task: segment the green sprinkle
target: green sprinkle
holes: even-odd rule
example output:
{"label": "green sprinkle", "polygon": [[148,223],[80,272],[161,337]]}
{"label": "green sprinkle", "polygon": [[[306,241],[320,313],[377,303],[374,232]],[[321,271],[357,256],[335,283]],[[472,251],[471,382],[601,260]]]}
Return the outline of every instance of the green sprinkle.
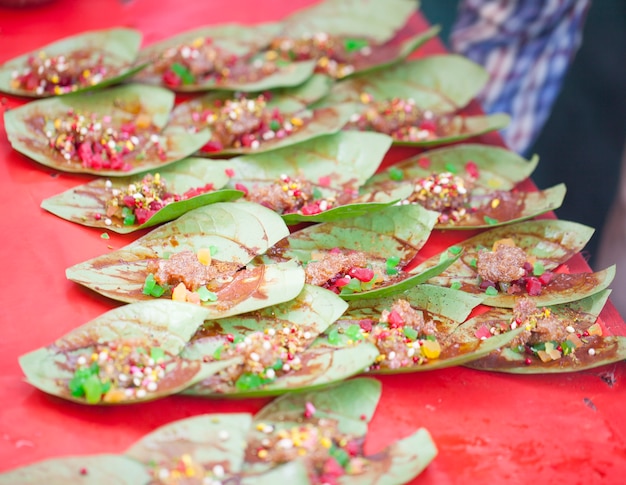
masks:
{"label": "green sprinkle", "polygon": [[391,180],[398,181],[402,181],[404,178],[404,174],[402,170],[396,167],[393,167],[389,169],[389,177]]}
{"label": "green sprinkle", "polygon": [[327,337],[328,342],[332,345],[338,345],[340,342],[340,337],[339,332],[337,327],[334,327],[328,332]]}
{"label": "green sprinkle", "polygon": [[183,84],[192,84],[195,82],[195,78],[193,75],[186,67],[179,63],[172,63],[171,69],[176,75],[180,77]]}
{"label": "green sprinkle", "polygon": [[436,343],[437,339],[435,335],[427,335],[425,338],[425,340],[431,341],[435,341]]}
{"label": "green sprinkle", "polygon": [[151,296],[158,298],[164,294],[165,288],[157,284],[153,274],[151,272],[146,278],[143,290],[143,294]]}
{"label": "green sprinkle", "polygon": [[477,266],[477,260],[476,258],[472,258],[469,262],[470,266],[474,268],[478,267]]}
{"label": "green sprinkle", "polygon": [[110,237],[109,234],[105,232],[106,233],[102,233],[100,237],[103,239],[107,240],[111,238]]}
{"label": "green sprinkle", "polygon": [[456,174],[458,170],[456,166],[451,163],[446,163],[445,166],[445,170],[453,174]]}
{"label": "green sprinkle", "polygon": [[277,120],[271,120],[269,124],[270,129],[274,131],[278,131],[281,127],[280,122]]}
{"label": "green sprinkle", "polygon": [[160,361],[164,360],[165,356],[165,354],[164,350],[158,347],[151,347],[150,352],[150,357],[157,363]]}
{"label": "green sprinkle", "polygon": [[405,336],[413,341],[417,339],[418,334],[416,330],[410,327],[403,327],[403,332]]}
{"label": "green sprinkle", "polygon": [[209,248],[209,249],[211,256],[212,256],[216,255],[219,251],[219,249],[218,247],[214,245],[210,245]]}
{"label": "green sprinkle", "polygon": [[87,403],[92,404],[96,404],[100,402],[102,396],[103,390],[103,386],[98,375],[93,374],[83,381],[83,387]]}
{"label": "green sprinkle", "polygon": [[448,248],[448,251],[455,255],[457,255],[461,253],[463,249],[462,248],[461,246],[452,246]]}
{"label": "green sprinkle", "polygon": [[545,271],[545,269],[544,264],[537,260],[533,266],[533,275],[536,276],[541,276]]}
{"label": "green sprinkle", "polygon": [[354,52],[362,49],[363,48],[368,46],[369,44],[367,40],[363,39],[347,38],[344,42],[344,46],[347,52]]}
{"label": "green sprinkle", "polygon": [[486,216],[484,216],[484,221],[489,225],[494,225],[499,223],[499,221],[497,219]]}
{"label": "green sprinkle", "polygon": [[348,327],[345,331],[345,335],[349,337],[350,339],[355,340],[361,340],[363,339],[363,335],[360,326],[356,324],[352,324],[348,326]]}
{"label": "green sprinkle", "polygon": [[127,207],[122,207],[123,224],[126,226],[130,225],[134,225],[136,222],[136,217],[131,208]]}
{"label": "green sprinkle", "polygon": [[563,352],[563,355],[568,355],[574,352],[576,348],[575,344],[569,340],[566,340],[560,344]]}
{"label": "green sprinkle", "polygon": [[220,345],[213,353],[213,358],[216,360],[220,360],[221,358],[221,354],[224,349],[224,345]]}
{"label": "green sprinkle", "polygon": [[270,367],[273,369],[277,371],[282,369],[282,368],[284,364],[282,360],[283,359],[279,359]]}
{"label": "green sprinkle", "polygon": [[263,379],[260,375],[251,373],[244,373],[239,377],[235,383],[235,387],[239,390],[246,390],[255,389],[260,387],[265,384],[272,382],[272,379]]}
{"label": "green sprinkle", "polygon": [[315,199],[315,200],[323,198],[323,194],[321,190],[319,188],[315,187],[314,186],[313,193],[313,199]]}
{"label": "green sprinkle", "polygon": [[342,287],[340,295],[341,294],[351,294],[353,293],[362,291],[361,282],[361,281],[356,278],[352,278],[348,284]]}
{"label": "green sprinkle", "polygon": [[490,286],[485,290],[485,294],[489,296],[494,296],[498,295],[498,290],[494,287]]}
{"label": "green sprinkle", "polygon": [[329,450],[329,454],[340,464],[342,468],[346,468],[350,462],[350,458],[347,452],[341,448],[332,445]]}
{"label": "green sprinkle", "polygon": [[454,290],[458,290],[461,289],[461,283],[457,281],[454,281],[450,286],[450,288]]}
{"label": "green sprinkle", "polygon": [[400,257],[396,256],[392,256],[386,260],[386,274],[389,275],[394,275],[398,273],[399,271],[397,267],[400,261]]}
{"label": "green sprinkle", "polygon": [[218,297],[217,294],[207,289],[206,286],[202,286],[197,289],[196,292],[199,296],[201,301],[205,302],[210,301],[212,302],[217,301]]}

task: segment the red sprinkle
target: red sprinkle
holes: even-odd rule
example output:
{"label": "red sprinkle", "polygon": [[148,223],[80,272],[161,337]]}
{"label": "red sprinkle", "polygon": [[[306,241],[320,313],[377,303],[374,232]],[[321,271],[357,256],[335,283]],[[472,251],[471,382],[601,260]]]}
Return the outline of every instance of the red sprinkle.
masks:
{"label": "red sprinkle", "polygon": [[469,175],[473,178],[478,178],[479,174],[478,168],[476,163],[472,161],[468,161],[465,166],[465,169],[468,174]]}
{"label": "red sprinkle", "polygon": [[330,176],[323,176],[318,179],[318,184],[323,187],[329,187],[331,183],[331,179]]}
{"label": "red sprinkle", "polygon": [[225,174],[230,178],[231,178],[235,176],[235,172],[234,169],[228,168],[226,169],[225,170]]}
{"label": "red sprinkle", "polygon": [[531,365],[532,363],[532,359],[529,357],[528,356],[525,360],[525,364],[527,365]]}
{"label": "red sprinkle", "polygon": [[430,159],[429,159],[425,157],[421,157],[418,161],[417,164],[422,168],[427,169],[430,167],[431,163]]}

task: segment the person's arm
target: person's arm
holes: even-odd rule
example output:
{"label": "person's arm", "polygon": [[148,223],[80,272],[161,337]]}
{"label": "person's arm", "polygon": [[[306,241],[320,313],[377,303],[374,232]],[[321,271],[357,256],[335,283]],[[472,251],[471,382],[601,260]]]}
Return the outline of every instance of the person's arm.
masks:
{"label": "person's arm", "polygon": [[508,146],[519,154],[525,152],[538,135],[546,120],[559,91],[565,74],[581,42],[583,25],[591,0],[461,0],[456,21],[453,27],[451,37],[452,50],[484,66],[491,77],[479,98],[486,113],[504,112],[511,115],[511,124],[502,134]]}

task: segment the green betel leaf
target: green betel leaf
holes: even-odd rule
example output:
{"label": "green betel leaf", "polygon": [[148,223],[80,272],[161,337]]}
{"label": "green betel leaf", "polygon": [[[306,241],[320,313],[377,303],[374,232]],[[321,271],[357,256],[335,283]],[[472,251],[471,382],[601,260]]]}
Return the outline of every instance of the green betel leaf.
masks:
{"label": "green betel leaf", "polygon": [[372,419],[381,394],[381,385],[379,381],[369,378],[356,378],[319,390],[289,393],[274,400],[259,411],[254,417],[254,422],[296,422],[302,417],[307,401],[315,407],[317,416],[338,419],[340,428],[342,419],[360,422],[364,425]]}
{"label": "green betel leaf", "polygon": [[38,485],[42,483],[47,483],[51,485],[61,485],[71,483],[79,483],[89,485],[104,485],[113,483],[123,485],[135,485],[139,483],[149,483],[150,477],[141,464],[127,457],[117,455],[103,454],[102,455],[80,456],[74,456],[45,460],[0,474],[0,484],[7,485]]}
{"label": "green betel leaf", "polygon": [[[486,295],[483,303],[487,305],[512,308],[518,298],[529,294],[527,282],[517,283],[518,289],[500,287],[480,288],[481,281],[476,266],[479,252],[490,251],[496,241],[510,240],[528,256],[538,266],[551,273],[549,280],[542,283],[540,291],[531,296],[540,305],[547,305],[572,301],[591,295],[607,287],[614,277],[614,268],[610,267],[600,272],[572,274],[552,271],[582,249],[593,233],[593,229],[573,222],[558,220],[540,220],[523,222],[496,228],[468,239],[456,246],[463,249],[462,257],[444,272],[428,281],[430,284],[449,287],[454,286],[463,291]],[[417,272],[424,271],[440,262],[440,256],[436,255],[417,266],[413,271]]]}
{"label": "green betel leaf", "polygon": [[[416,205],[406,205],[389,207],[383,210],[352,219],[318,224],[293,233],[274,247],[264,256],[264,260],[279,260],[295,258],[305,264],[308,283],[326,287],[340,293],[345,299],[356,297],[373,297],[381,291],[401,291],[406,288],[398,289],[405,279],[412,275],[400,270],[410,261],[427,240],[436,215]],[[391,272],[388,267],[388,261],[396,259],[396,268]]]}
{"label": "green betel leaf", "polygon": [[446,125],[446,134],[437,137],[433,139],[419,140],[414,141],[394,139],[394,145],[403,146],[428,147],[453,143],[465,140],[507,127],[510,121],[510,116],[504,113],[495,113],[495,114],[483,116],[474,116],[456,115],[447,120]]}
{"label": "green betel leaf", "polygon": [[[154,269],[148,267],[150,263],[167,265],[165,259],[191,257],[190,264],[200,264],[199,254],[211,249],[213,260],[206,267],[222,268],[220,276],[209,281],[210,291],[216,294],[215,300],[204,303],[214,317],[233,315],[289,300],[300,292],[304,283],[304,273],[297,264],[288,262],[279,265],[257,266],[246,266],[254,256],[263,252],[272,244],[284,237],[289,231],[277,214],[257,204],[243,202],[238,203],[219,203],[196,209],[138,239],[124,248],[71,267],[66,272],[68,278],[113,299],[129,302],[152,299],[153,292],[147,288],[147,277]],[[171,295],[168,290],[164,297]]]}
{"label": "green betel leaf", "polygon": [[[622,336],[603,336],[602,327],[597,321],[597,317],[604,305],[611,291],[605,290],[578,301],[546,307],[550,312],[546,314],[544,309],[538,309],[537,328],[541,325],[541,320],[548,318],[551,322],[551,333],[536,332],[531,321],[530,331],[526,330],[527,322],[521,320],[520,329],[525,332],[509,345],[467,365],[477,369],[513,373],[535,374],[540,373],[561,373],[585,370],[620,361],[626,358],[626,339]],[[505,314],[498,318],[508,323],[516,319],[513,310],[493,309],[486,314],[482,315],[460,327],[458,331],[471,332],[470,325],[477,326],[483,321],[489,322],[491,313],[498,311]]]}
{"label": "green betel leaf", "polygon": [[29,383],[47,393],[84,404],[116,404],[151,400],[176,393],[200,379],[206,377],[206,372],[200,375],[201,363],[180,358],[179,355],[186,343],[210,313],[200,306],[164,300],[138,303],[114,309],[63,336],[53,344],[22,356],[20,363]]}
{"label": "green betel leaf", "polygon": [[[359,186],[376,171],[391,144],[391,139],[384,135],[372,133],[340,132],[336,134],[316,138],[299,144],[267,153],[238,157],[225,162],[232,175],[230,186],[249,191],[247,197],[279,212],[287,224],[293,224],[301,221],[322,222],[360,216],[372,211],[379,210],[394,203],[404,194],[404,190],[390,189],[359,195]],[[291,199],[285,197],[280,190],[295,183],[301,192],[294,192]],[[331,208],[322,211],[323,204]],[[278,196],[271,189],[278,190]]]}
{"label": "green betel leaf", "polygon": [[[188,132],[212,130],[213,135],[201,149],[199,155],[214,157],[226,154],[254,154],[291,146],[322,136],[336,133],[342,129],[354,111],[354,107],[347,103],[311,110],[303,106],[292,112],[283,112],[279,110],[278,117],[273,107],[260,97],[230,98],[230,104],[221,103],[222,96],[212,94],[205,99],[211,102],[205,102],[201,99],[182,103],[173,110],[171,121]],[[292,97],[284,97],[285,106],[292,109],[295,105]],[[207,122],[207,113],[214,113],[216,121]],[[235,120],[231,119],[229,113],[237,112]],[[220,100],[220,107],[213,104],[216,100]],[[268,125],[261,124],[261,119]],[[277,126],[273,127],[275,121]]]}
{"label": "green betel leaf", "polygon": [[[20,96],[37,97],[51,96],[94,89],[117,83],[134,74],[145,66],[141,63],[135,63],[142,37],[141,32],[133,29],[115,28],[89,32],[69,37],[39,48],[35,51],[16,57],[0,65],[0,91]],[[40,63],[50,59],[51,65],[44,71],[50,75],[43,77],[36,74],[24,75],[31,67],[37,70]],[[31,58],[35,59],[36,65],[28,66]],[[76,72],[75,76],[67,77],[69,73]],[[15,71],[19,77],[14,79]],[[56,69],[60,65],[64,69]],[[43,79],[44,85],[39,84]]]}
{"label": "green betel leaf", "polygon": [[155,479],[177,468],[184,455],[186,467],[196,470],[200,468],[205,472],[203,476],[212,477],[218,480],[241,473],[247,436],[252,420],[252,415],[243,413],[233,414],[208,414],[175,421],[159,428],[145,436],[127,450],[126,455],[143,464],[150,475]]}
{"label": "green betel leaf", "polygon": [[[310,78],[315,67],[315,63],[311,61],[287,63],[267,62],[263,59],[257,61],[256,54],[268,44],[278,34],[281,27],[279,23],[267,23],[253,26],[233,24],[206,27],[186,32],[147,47],[140,52],[139,58],[150,65],[136,77],[138,81],[164,85],[173,90],[183,92],[193,92],[215,90],[248,92],[263,91],[283,87],[299,86]],[[195,50],[199,54],[194,58],[182,54],[183,50]]]}
{"label": "green betel leaf", "polygon": [[[528,178],[537,165],[537,156],[528,161],[505,149],[480,145],[466,144],[429,151],[395,165],[389,169],[373,176],[361,190],[368,191],[412,188],[406,198],[408,202],[419,203],[427,207],[441,207],[437,228],[446,229],[469,229],[493,227],[528,219],[560,207],[566,192],[563,184],[538,192],[510,191],[520,182]],[[441,197],[432,191],[435,187],[456,189],[462,186],[467,193],[455,192],[448,202],[441,202]],[[429,192],[424,188],[428,182],[432,184]]]}
{"label": "green betel leaf", "polygon": [[[109,90],[90,93],[82,93],[36,101],[15,109],[5,112],[5,124],[9,140],[13,148],[42,164],[62,171],[99,174],[109,176],[123,176],[166,165],[186,157],[196,151],[209,140],[210,134],[207,130],[191,133],[173,123],[167,124],[174,97],[172,92],[161,88],[136,85],[128,85]],[[86,133],[102,133],[102,137],[95,136],[84,138]]]}
{"label": "green betel leaf", "polygon": [[275,485],[279,483],[301,484],[305,485],[310,483],[306,467],[301,461],[292,461],[275,467],[264,473],[254,474],[250,473],[243,475],[239,478],[241,485]]}
{"label": "green betel leaf", "polygon": [[283,22],[283,28],[282,35],[293,38],[305,36],[323,32],[333,35],[352,37],[368,37],[380,42],[384,42],[392,38],[406,23],[410,17],[418,8],[415,2],[410,0],[392,0],[385,3],[369,1],[365,2],[358,0],[327,0],[311,7],[303,9],[287,17]]}
{"label": "green betel leaf", "polygon": [[[284,391],[284,384],[278,384],[294,374],[302,373],[300,367],[306,367],[306,350],[320,333],[341,315],[348,305],[330,291],[306,284],[301,294],[291,301],[247,314],[205,323],[183,353],[185,357],[206,362],[213,360],[234,360],[226,373],[213,376],[189,389],[185,392],[196,395],[231,396],[235,397],[274,394]],[[254,352],[260,360],[250,357]],[[356,368],[354,374],[362,368]]]}
{"label": "green betel leaf", "polygon": [[434,459],[438,452],[435,443],[426,428],[421,428],[410,436],[396,442],[373,456],[365,457],[366,461],[365,472],[358,474],[349,474],[339,478],[338,483],[348,485],[365,485],[374,483],[382,485],[392,485],[404,483],[408,483],[422,472]]}
{"label": "green betel leaf", "polygon": [[[324,105],[340,102],[361,102],[361,93],[369,94],[375,100],[384,100],[396,98],[413,99],[419,108],[438,114],[454,112],[468,104],[481,90],[488,78],[486,71],[479,65],[461,56],[455,55],[437,55],[397,64],[387,69],[379,70],[373,73],[359,74],[335,85],[328,96],[320,102]],[[462,83],[457,81],[463,79]]]}
{"label": "green betel leaf", "polygon": [[401,42],[397,42],[393,40],[385,44],[375,45],[370,46],[371,53],[369,55],[357,57],[352,64],[354,71],[340,78],[344,79],[359,75],[368,75],[374,72],[383,71],[394,66],[402,63],[410,55],[428,41],[439,33],[440,28],[435,26],[422,33],[413,36]]}
{"label": "green betel leaf", "polygon": [[485,355],[512,339],[513,335],[502,338],[495,338],[485,342],[474,336],[463,340],[453,338],[455,330],[481,300],[477,298],[466,299],[461,291],[451,290],[440,292],[430,285],[421,285],[394,297],[352,302],[346,314],[327,330],[324,337],[338,346],[360,346],[364,343],[377,347],[379,355],[368,367],[367,372],[390,374],[423,371],[454,366]]}
{"label": "green betel leaf", "polygon": [[[121,233],[127,233],[173,220],[191,210],[213,203],[231,201],[244,195],[241,191],[223,188],[228,183],[228,176],[220,165],[209,163],[204,159],[195,159],[189,158],[163,168],[158,171],[151,171],[148,175],[116,178],[112,180],[100,179],[81,185],[55,196],[43,200],[41,207],[58,216],[75,223]],[[138,222],[135,208],[144,209],[149,206],[152,193],[159,195],[159,200],[168,200],[168,204],[158,210],[143,223]],[[145,195],[133,204],[133,209],[123,203],[123,197],[132,193]],[[126,220],[127,212],[131,212],[131,223]],[[163,193],[172,194],[168,199]],[[154,177],[158,173],[159,183]],[[144,190],[141,186],[147,186],[149,190]]]}

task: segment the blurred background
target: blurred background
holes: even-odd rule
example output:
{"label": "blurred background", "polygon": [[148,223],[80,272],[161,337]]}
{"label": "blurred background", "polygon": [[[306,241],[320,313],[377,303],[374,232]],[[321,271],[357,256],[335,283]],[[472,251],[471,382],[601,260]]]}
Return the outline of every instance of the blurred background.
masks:
{"label": "blurred background", "polygon": [[[541,162],[532,177],[539,188],[546,188],[562,182],[567,185],[567,194],[563,206],[555,212],[559,218],[579,222],[596,228],[596,233],[586,248],[585,256],[594,269],[594,265],[602,228],[610,206],[617,191],[618,176],[626,139],[626,0],[594,0],[588,14],[583,34],[582,44],[567,74],[550,116],[539,137],[525,155],[538,154]],[[455,18],[458,0],[421,0],[421,10],[431,23],[442,25],[441,37],[448,47],[450,31]]]}

